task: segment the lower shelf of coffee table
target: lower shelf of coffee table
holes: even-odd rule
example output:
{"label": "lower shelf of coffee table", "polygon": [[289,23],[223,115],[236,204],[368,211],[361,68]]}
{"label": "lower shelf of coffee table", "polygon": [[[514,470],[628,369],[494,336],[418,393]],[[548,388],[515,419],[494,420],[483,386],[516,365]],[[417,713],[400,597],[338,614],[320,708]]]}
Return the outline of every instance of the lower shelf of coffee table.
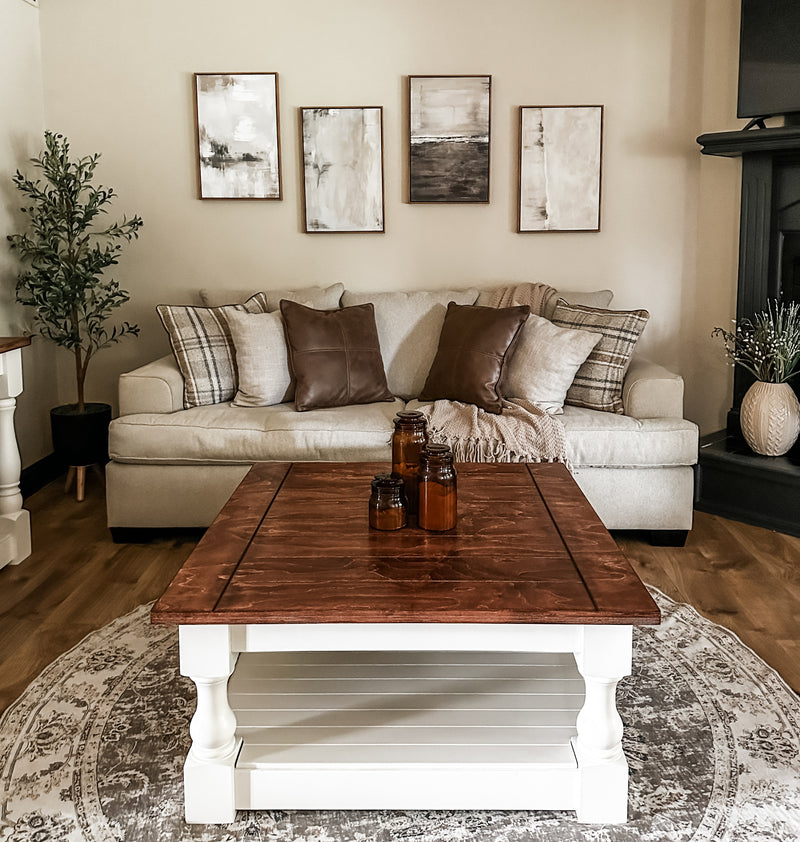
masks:
{"label": "lower shelf of coffee table", "polygon": [[229,684],[229,699],[237,720],[237,736],[244,741],[235,767],[237,809],[383,809],[400,808],[573,809],[576,762],[570,741],[576,734],[575,721],[584,699],[584,684],[571,654],[548,653],[330,652],[322,653],[242,653]]}

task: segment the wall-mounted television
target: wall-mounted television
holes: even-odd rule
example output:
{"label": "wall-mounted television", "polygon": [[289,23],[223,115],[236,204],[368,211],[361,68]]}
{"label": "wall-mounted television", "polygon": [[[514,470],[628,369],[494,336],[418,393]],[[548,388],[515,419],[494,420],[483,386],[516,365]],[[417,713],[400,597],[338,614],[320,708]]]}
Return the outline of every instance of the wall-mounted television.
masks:
{"label": "wall-mounted television", "polygon": [[741,118],[792,114],[800,111],[800,0],[742,0],[741,12],[739,78],[737,116]]}

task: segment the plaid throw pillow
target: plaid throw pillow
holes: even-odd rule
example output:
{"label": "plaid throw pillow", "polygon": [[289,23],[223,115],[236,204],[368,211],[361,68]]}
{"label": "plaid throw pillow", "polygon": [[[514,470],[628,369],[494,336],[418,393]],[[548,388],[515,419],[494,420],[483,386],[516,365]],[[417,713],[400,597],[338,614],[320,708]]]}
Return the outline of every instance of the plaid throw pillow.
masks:
{"label": "plaid throw pillow", "polygon": [[184,407],[188,408],[231,401],[238,387],[234,347],[227,315],[233,311],[252,313],[267,313],[267,302],[263,293],[257,293],[242,304],[217,307],[158,305],[156,309],[169,338],[174,356],[184,379]]}
{"label": "plaid throw pillow", "polygon": [[578,370],[565,399],[565,404],[610,412],[623,413],[622,384],[635,345],[649,318],[649,313],[645,310],[619,311],[593,308],[569,304],[563,300],[559,300],[552,318],[554,324],[564,328],[585,330],[601,335],[601,339]]}

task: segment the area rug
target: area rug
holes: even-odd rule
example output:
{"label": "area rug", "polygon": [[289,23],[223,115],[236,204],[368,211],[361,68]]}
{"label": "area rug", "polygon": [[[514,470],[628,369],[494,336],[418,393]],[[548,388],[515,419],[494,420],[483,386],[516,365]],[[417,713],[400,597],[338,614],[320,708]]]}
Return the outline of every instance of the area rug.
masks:
{"label": "area rug", "polygon": [[188,728],[194,705],[194,685],[178,673],[177,630],[149,625],[146,605],[92,634],[46,669],[0,721],[0,839],[9,842],[172,842],[288,842],[295,839],[305,842],[441,842],[543,842],[570,840],[599,842],[778,841],[800,839],[800,702],[778,675],[729,632],[700,617],[693,609],[655,593],[663,614],[663,625],[635,630],[635,673],[619,684],[618,706],[625,725],[624,747],[630,767],[629,823],[622,825],[580,825],[571,812],[401,811],[240,812],[231,826],[185,825],[182,816],[182,764],[189,746]]}

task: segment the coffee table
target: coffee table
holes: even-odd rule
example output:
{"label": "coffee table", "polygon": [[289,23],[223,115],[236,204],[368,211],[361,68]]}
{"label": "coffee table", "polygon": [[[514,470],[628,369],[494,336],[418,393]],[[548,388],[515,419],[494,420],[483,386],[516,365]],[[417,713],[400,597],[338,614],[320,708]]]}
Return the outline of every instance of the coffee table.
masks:
{"label": "coffee table", "polygon": [[621,745],[623,727],[615,703],[616,683],[632,669],[632,625],[660,623],[659,610],[563,464],[458,464],[459,522],[450,533],[431,533],[412,526],[392,533],[369,530],[366,510],[371,476],[387,466],[367,463],[259,463],[252,468],[151,612],[153,623],[179,624],[180,668],[197,686],[197,708],[190,726],[192,744],[184,768],[186,821],[230,823],[238,809],[573,809],[584,823],[626,821],[628,769]]}

